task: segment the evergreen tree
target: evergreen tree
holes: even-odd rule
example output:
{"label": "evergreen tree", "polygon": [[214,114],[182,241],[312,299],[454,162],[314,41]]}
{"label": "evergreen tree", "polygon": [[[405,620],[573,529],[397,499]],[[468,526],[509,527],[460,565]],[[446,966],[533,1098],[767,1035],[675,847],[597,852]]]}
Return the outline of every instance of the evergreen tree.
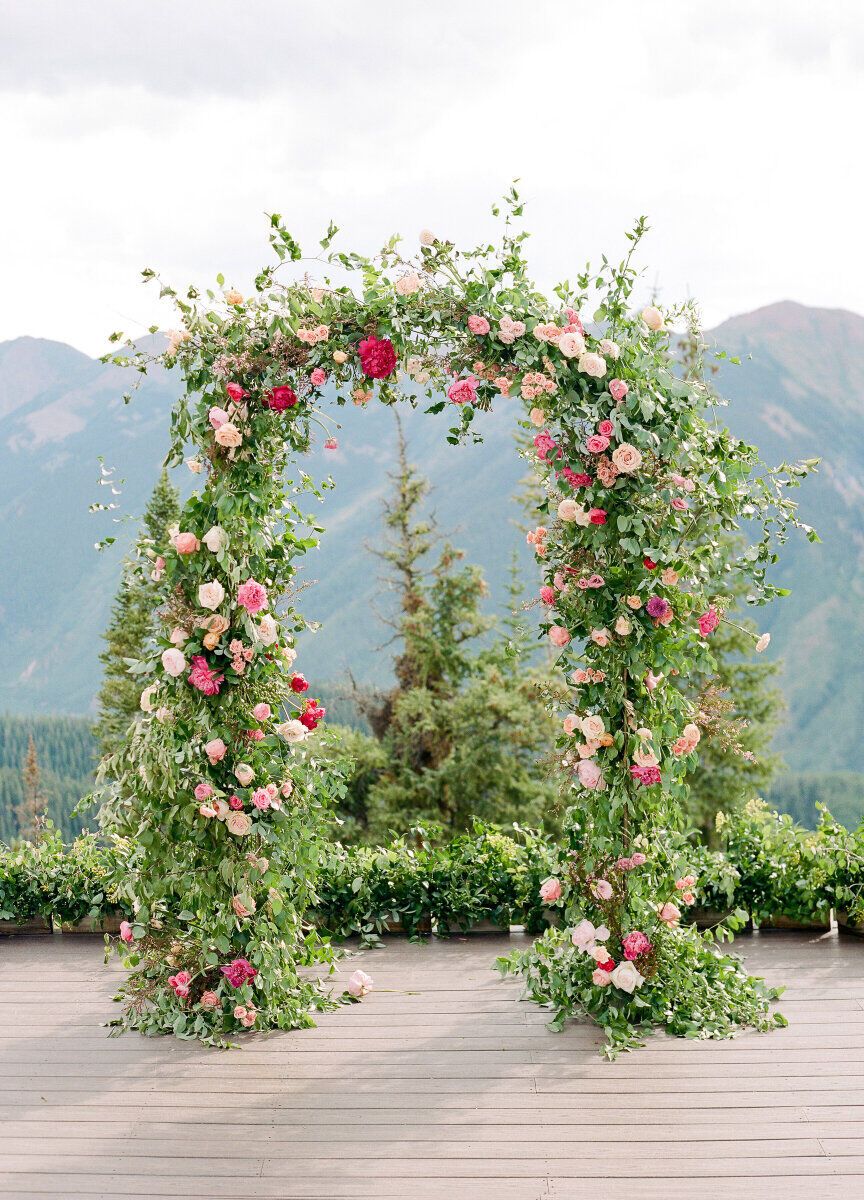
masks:
{"label": "evergreen tree", "polygon": [[21,775],[22,781],[22,798],[16,807],[16,815],[18,834],[21,838],[32,841],[37,840],[46,814],[47,800],[42,788],[41,775],[35,741],[31,732],[28,738],[28,748]]}
{"label": "evergreen tree", "polygon": [[140,534],[133,553],[124,561],[120,584],[113,606],[109,625],[104,636],[106,645],[99,658],[104,667],[103,681],[98,695],[99,719],[94,729],[101,755],[111,754],[118,749],[139,706],[140,687],[136,679],[128,674],[126,659],[141,659],[148,639],[155,629],[154,592],[150,576],[151,561],[146,552],[164,544],[169,527],[179,519],[179,494],[163,469],[145,510]]}
{"label": "evergreen tree", "polygon": [[[498,638],[484,647],[482,639],[496,622],[481,610],[488,589],[479,568],[463,562],[463,553],[438,537],[434,521],[420,515],[429,484],[409,463],[402,429],[398,427],[398,466],[391,478],[393,489],[384,506],[385,540],[372,551],[389,567],[382,585],[397,597],[396,613],[387,619],[398,645],[394,663],[396,685],[384,694],[355,691],[357,704],[368,720],[374,737],[353,733],[350,745],[356,765],[346,812],[346,831],[374,840],[419,821],[440,824],[449,833],[469,826],[473,817],[500,822],[541,820],[554,792],[543,780],[538,758],[549,722],[538,690],[540,676],[519,662],[525,634],[510,617]],[[518,585],[514,579],[510,604],[515,608]]]}
{"label": "evergreen tree", "polygon": [[[755,645],[759,631],[753,622],[742,615],[747,589],[743,582],[729,583],[738,577],[727,567],[743,550],[743,540],[729,533],[719,540],[712,556],[715,592],[725,594],[724,619],[711,638],[711,651],[717,666],[712,674],[692,675],[679,684],[693,702],[703,734],[699,747],[699,764],[689,779],[688,815],[710,843],[715,841],[715,817],[719,810],[729,811],[769,786],[782,762],[769,748],[784,708],[783,696],[771,683],[781,669],[778,663],[755,658]],[[704,345],[692,331],[680,341],[680,357],[685,378],[703,381],[711,391],[710,377],[718,371],[716,364],[706,365],[703,360]]]}

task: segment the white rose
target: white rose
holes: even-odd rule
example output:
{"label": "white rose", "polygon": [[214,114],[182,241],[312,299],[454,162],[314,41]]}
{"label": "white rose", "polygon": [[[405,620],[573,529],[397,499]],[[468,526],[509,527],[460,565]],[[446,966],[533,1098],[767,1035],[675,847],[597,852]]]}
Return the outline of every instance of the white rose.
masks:
{"label": "white rose", "polygon": [[139,705],[142,712],[150,713],[154,710],[153,697],[158,690],[158,684],[151,684],[143,690],[140,696]]}
{"label": "white rose", "polygon": [[573,499],[568,497],[562,500],[557,507],[557,514],[560,519],[565,522],[576,522],[580,507]]}
{"label": "white rose", "polygon": [[630,634],[632,630],[632,626],[629,620],[626,617],[622,616],[617,619],[614,628],[616,633],[621,636],[626,636]]}
{"label": "white rose", "polygon": [[596,378],[601,378],[606,374],[607,366],[605,359],[598,354],[591,352],[587,352],[582,354],[578,362],[578,367],[579,371]]}
{"label": "white rose", "polygon": [[225,597],[225,592],[224,588],[220,582],[214,580],[199,586],[198,595],[199,604],[203,607],[214,611],[223,601]]}
{"label": "white rose", "polygon": [[164,650],[161,656],[162,665],[166,673],[170,676],[175,678],[180,676],[186,667],[186,661],[182,652],[179,649],[173,648]]}
{"label": "white rose", "polygon": [[620,347],[614,342],[605,338],[600,341],[599,346],[600,351],[605,357],[614,361],[618,360],[620,356]]}
{"label": "white rose", "polygon": [[292,647],[286,645],[283,650],[283,657],[286,663],[290,668],[296,660],[297,656],[297,651]]}
{"label": "white rose", "polygon": [[242,434],[238,428],[229,421],[219,426],[214,435],[216,441],[220,446],[228,448],[235,448],[241,445],[243,439]]}
{"label": "white rose", "polygon": [[202,541],[213,554],[218,553],[223,549],[227,541],[227,535],[224,529],[218,526],[214,526],[209,529],[207,533],[203,536]]}
{"label": "white rose", "polygon": [[258,639],[263,645],[268,646],[276,642],[278,635],[278,627],[275,619],[271,614],[266,614],[261,619],[257,627],[257,635]]}
{"label": "white rose", "polygon": [[658,332],[664,329],[664,322],[662,314],[659,309],[654,306],[646,306],[641,313],[641,319],[648,328],[654,332]]}
{"label": "white rose", "polygon": [[558,340],[557,345],[561,353],[566,357],[570,358],[577,357],[585,353],[586,345],[584,338],[577,332],[564,333]]}
{"label": "white rose", "polygon": [[295,744],[304,740],[307,736],[308,732],[305,726],[298,719],[293,719],[276,726],[274,731],[287,742],[291,744]]}
{"label": "white rose", "polygon": [[630,995],[645,982],[644,978],[630,961],[624,960],[610,974],[610,982]]}
{"label": "white rose", "polygon": [[246,787],[251,783],[254,778],[254,772],[251,766],[245,763],[239,763],[235,769],[234,774],[241,786]]}

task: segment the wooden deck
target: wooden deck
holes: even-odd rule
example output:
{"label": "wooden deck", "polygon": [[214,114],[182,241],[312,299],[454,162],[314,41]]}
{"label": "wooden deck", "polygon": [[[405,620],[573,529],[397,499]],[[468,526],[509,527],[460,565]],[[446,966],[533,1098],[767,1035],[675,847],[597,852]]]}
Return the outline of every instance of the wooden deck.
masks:
{"label": "wooden deck", "polygon": [[544,1013],[518,1000],[519,982],[501,980],[489,970],[495,956],[516,939],[483,935],[419,946],[392,938],[386,948],[354,959],[375,978],[376,990],[361,1004],[325,1016],[315,1030],[250,1037],[241,1051],[220,1052],[168,1039],[108,1038],[100,1024],[112,1015],[111,996],[119,971],[103,967],[100,939],[36,937],[0,940],[0,1197],[139,1197],[216,1198],[471,1200],[628,1200],[694,1196],[700,1200],[853,1198],[864,1195],[864,942],[774,933],[739,940],[752,968],[789,988],[782,1007],[792,1022],[787,1030],[718,1043],[653,1038],[647,1048],[608,1065],[597,1057],[598,1034],[577,1024],[557,1036],[544,1029]]}

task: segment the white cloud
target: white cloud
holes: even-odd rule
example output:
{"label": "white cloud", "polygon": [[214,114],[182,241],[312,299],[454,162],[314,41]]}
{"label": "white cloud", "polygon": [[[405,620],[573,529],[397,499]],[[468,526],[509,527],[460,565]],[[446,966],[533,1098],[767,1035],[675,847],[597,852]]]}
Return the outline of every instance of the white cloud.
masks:
{"label": "white cloud", "polygon": [[623,231],[640,211],[648,214],[654,231],[646,246],[647,285],[657,282],[667,298],[690,292],[702,300],[709,322],[781,298],[864,311],[864,263],[856,226],[862,170],[852,145],[864,88],[860,75],[864,25],[854,5],[836,1],[818,12],[802,0],[700,5],[678,0],[648,6],[623,0],[586,4],[492,0],[428,5],[341,2],[302,8],[276,0],[251,3],[150,0],[144,8],[98,0],[80,6],[51,0],[25,6],[11,1],[0,5],[3,26],[0,154],[5,167],[1,210],[6,240],[0,301],[0,339],[26,333],[55,337],[96,353],[114,327],[137,332],[161,316],[152,294],[137,283],[140,267],[154,266],[175,282],[211,280],[219,269],[242,289],[267,254],[263,211],[278,209],[301,238],[311,242],[332,215],[343,227],[346,241],[370,250],[395,229],[412,239],[424,224],[466,242],[490,232],[489,203],[514,175],[522,176],[535,272],[544,284],[577,271],[586,259],[623,250]]}

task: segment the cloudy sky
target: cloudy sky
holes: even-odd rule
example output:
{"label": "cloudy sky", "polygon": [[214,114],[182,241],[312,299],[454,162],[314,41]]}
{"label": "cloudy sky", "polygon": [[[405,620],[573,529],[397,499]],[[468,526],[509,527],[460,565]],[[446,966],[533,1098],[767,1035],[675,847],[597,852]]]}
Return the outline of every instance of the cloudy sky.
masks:
{"label": "cloudy sky", "polygon": [[857,0],[653,0],[463,0],[303,3],[271,0],[0,0],[0,152],[2,156],[0,340],[26,334],[58,338],[96,354],[113,328],[136,334],[163,315],[137,272],[150,265],[176,283],[211,281],[219,270],[241,290],[267,255],[264,211],[280,211],[301,241],[313,242],[331,216],[342,226],[346,243],[370,251],[394,230],[413,243],[421,226],[468,242],[490,233],[489,203],[517,175],[527,200],[535,274],[544,285],[573,274],[586,260],[622,252],[623,231],[638,213],[648,214],[653,230],[645,248],[646,285],[670,300],[685,294],[700,298],[708,323],[783,298],[864,312],[864,257],[858,223],[861,206],[860,117],[864,107],[864,15]]}

